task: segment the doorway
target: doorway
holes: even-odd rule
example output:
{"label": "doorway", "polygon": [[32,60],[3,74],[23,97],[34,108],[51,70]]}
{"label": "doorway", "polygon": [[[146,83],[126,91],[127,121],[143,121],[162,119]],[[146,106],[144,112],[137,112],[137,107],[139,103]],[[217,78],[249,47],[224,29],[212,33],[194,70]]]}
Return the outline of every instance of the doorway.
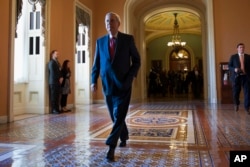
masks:
{"label": "doorway", "polygon": [[[200,37],[202,37],[199,43],[195,43],[200,50],[201,55],[195,54],[194,50],[190,49],[189,48],[195,48],[192,46],[188,46],[189,51],[191,55],[201,56],[203,58],[193,59],[196,60],[202,60],[202,67],[204,82],[204,87],[203,91],[204,95],[204,100],[210,103],[217,103],[217,91],[216,78],[216,69],[214,44],[213,27],[208,27],[204,25],[213,25],[214,22],[212,10],[213,6],[211,1],[207,0],[203,3],[201,2],[197,2],[195,9],[190,2],[183,0],[178,4],[174,2],[170,2],[160,1],[153,4],[149,4],[145,2],[135,3],[131,0],[127,0],[125,7],[125,30],[129,33],[134,34],[138,39],[138,47],[143,59],[141,71],[141,82],[145,82],[148,73],[150,68],[150,64],[151,60],[147,58],[148,53],[150,50],[148,46],[151,40],[155,37],[156,40],[162,36],[158,33],[169,34],[173,33],[173,26],[169,32],[165,28],[152,33],[151,29],[146,28],[146,20],[152,16],[158,13],[163,13],[167,11],[176,11],[176,10],[188,13],[194,14],[198,16],[198,20],[200,24]],[[159,46],[154,51],[154,58],[159,59],[155,53],[155,51],[161,51],[161,48],[165,47],[169,39],[157,44]],[[146,99],[147,95],[147,88],[141,87],[141,93]],[[161,55],[169,55],[171,51],[166,49]],[[138,28],[145,31],[136,31]],[[189,36],[189,33],[184,34]],[[169,23],[163,22],[167,25]],[[152,10],[148,10],[149,7]],[[208,37],[207,34],[211,34]],[[166,62],[163,57],[164,62]],[[131,12],[131,8],[133,9]]]}
{"label": "doorway", "polygon": [[170,66],[169,70],[172,71],[190,71],[191,69],[191,57],[188,51],[184,48],[183,48],[178,51],[179,52],[172,51],[169,57]]}
{"label": "doorway", "polygon": [[76,43],[75,64],[75,93],[74,91],[75,97],[75,103],[76,105],[85,104],[89,104],[90,102],[90,87],[89,89],[90,81],[90,49],[91,51],[90,44],[90,33],[91,35],[90,28],[91,27],[90,16],[91,12],[84,6],[80,3],[76,3],[75,11],[76,11],[75,19],[76,21],[76,26],[75,30],[76,38]]}
{"label": "doorway", "polygon": [[22,3],[16,3],[18,10],[19,8],[17,15],[19,16],[16,23],[16,33],[14,41],[14,83],[13,106],[13,113],[14,117],[20,115],[29,114],[43,114],[46,112],[45,107],[45,99],[44,95],[45,89],[45,58],[44,33],[43,29],[44,23],[44,19],[45,14],[43,13],[45,6],[45,2],[43,3],[31,4],[31,2],[27,0],[23,0]]}

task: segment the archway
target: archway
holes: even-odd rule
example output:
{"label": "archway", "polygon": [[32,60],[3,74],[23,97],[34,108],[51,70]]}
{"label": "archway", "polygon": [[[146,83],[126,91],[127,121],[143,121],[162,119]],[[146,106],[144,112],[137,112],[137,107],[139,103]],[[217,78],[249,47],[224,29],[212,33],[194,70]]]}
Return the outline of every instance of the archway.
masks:
{"label": "archway", "polygon": [[[146,68],[147,61],[146,56],[146,35],[144,31],[145,26],[144,25],[146,19],[155,13],[162,11],[169,11],[176,10],[189,12],[194,13],[200,17],[202,30],[202,44],[203,66],[203,70],[206,75],[204,77],[204,95],[205,99],[210,103],[217,103],[216,85],[215,66],[214,34],[213,36],[214,30],[212,25],[207,28],[206,24],[213,25],[213,5],[211,1],[207,0],[203,2],[201,1],[198,3],[192,4],[192,2],[188,2],[183,0],[178,3],[172,1],[166,2],[167,1],[161,2],[156,1],[153,5],[150,0],[139,2],[131,0],[127,0],[125,6],[125,12],[124,10],[125,18],[125,31],[132,34],[135,36],[139,51],[142,57],[142,65],[140,75],[140,81],[144,82],[147,71]],[[147,94],[147,89],[144,85],[141,89],[142,98],[146,98]]]}

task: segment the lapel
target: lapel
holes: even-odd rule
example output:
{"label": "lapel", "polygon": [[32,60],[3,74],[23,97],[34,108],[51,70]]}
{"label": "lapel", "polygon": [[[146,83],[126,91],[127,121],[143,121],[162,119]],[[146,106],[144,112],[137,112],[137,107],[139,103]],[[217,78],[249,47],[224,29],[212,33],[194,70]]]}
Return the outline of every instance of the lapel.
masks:
{"label": "lapel", "polygon": [[246,67],[245,64],[246,61],[245,58],[246,57],[244,53],[243,55],[244,56],[243,59],[244,67]]}
{"label": "lapel", "polygon": [[109,34],[108,34],[105,36],[104,45],[105,46],[107,47],[104,47],[104,52],[107,54],[105,54],[108,60],[109,59],[110,59],[109,45]]}
{"label": "lapel", "polygon": [[247,63],[248,59],[247,61],[247,56],[248,55],[244,54],[244,65],[245,69],[246,69],[248,65]]}
{"label": "lapel", "polygon": [[114,59],[117,55],[117,52],[118,54],[121,46],[122,38],[121,40],[122,36],[120,32],[118,32],[116,41],[116,45]]}
{"label": "lapel", "polygon": [[[112,61],[112,63],[117,56],[117,53],[119,53],[119,49],[121,46],[121,42],[122,42],[121,38],[122,38],[120,34],[120,32],[118,32],[116,39],[115,50],[114,57]],[[108,59],[110,59],[111,55],[110,57],[109,46],[109,37],[110,39],[109,35],[110,34],[108,34],[105,41],[107,42],[107,44],[108,48],[107,46]]]}
{"label": "lapel", "polygon": [[60,67],[60,65],[58,61],[53,59],[54,65],[58,67],[59,69]]}
{"label": "lapel", "polygon": [[[116,54],[120,52],[119,51],[122,46],[123,36],[121,32],[118,32],[116,42],[115,51],[113,61],[118,55]],[[108,59],[110,59],[109,44],[109,35],[108,33],[105,37],[104,42],[104,46],[108,46],[106,47],[105,48],[105,52],[107,56]]]}
{"label": "lapel", "polygon": [[240,62],[240,58],[238,54],[237,55],[237,59],[236,59],[238,66],[239,68],[241,63]]}
{"label": "lapel", "polygon": [[[244,53],[243,57],[244,55],[243,60],[245,68],[246,66],[245,67],[246,62],[245,64],[246,60],[246,55]],[[241,67],[241,65],[240,56],[238,55],[239,66]]]}

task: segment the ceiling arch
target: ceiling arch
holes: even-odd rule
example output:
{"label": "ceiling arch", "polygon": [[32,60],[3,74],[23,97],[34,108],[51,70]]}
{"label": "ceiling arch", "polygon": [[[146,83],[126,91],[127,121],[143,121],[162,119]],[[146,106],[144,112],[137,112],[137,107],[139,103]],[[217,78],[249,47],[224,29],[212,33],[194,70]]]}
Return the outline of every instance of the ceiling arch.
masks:
{"label": "ceiling arch", "polygon": [[145,31],[158,31],[158,30],[162,31],[166,31],[168,32],[173,30],[174,23],[175,17],[174,18],[174,13],[176,13],[178,14],[176,18],[178,22],[179,26],[180,33],[186,33],[191,31],[199,34],[202,32],[200,31],[201,23],[200,18],[196,15],[192,13],[183,11],[179,11],[173,10],[174,11],[162,12],[158,13],[153,15],[146,20],[145,23]]}
{"label": "ceiling arch", "polygon": [[148,16],[145,17],[144,22],[144,28],[146,40],[147,42],[151,41],[151,40],[162,36],[169,35],[173,34],[174,21],[175,21],[174,13],[177,13],[177,19],[179,26],[179,30],[180,34],[184,33],[188,34],[192,34],[201,35],[201,20],[199,15],[195,12],[189,11],[184,10],[186,9],[172,10],[166,9],[162,9],[159,11],[154,11],[153,13],[149,13]]}
{"label": "ceiling arch", "polygon": [[[154,0],[154,3],[152,3],[152,0],[127,0],[124,8],[130,7],[129,17],[135,17],[143,19],[144,34],[146,43],[156,38],[164,36],[173,34],[174,18],[173,13],[178,13],[177,21],[178,19],[180,33],[193,34],[197,35],[201,35],[201,25],[202,20],[204,21],[205,2],[202,0],[194,0],[190,1],[182,0]],[[134,31],[135,27],[132,27],[138,23],[135,22],[131,24],[131,20],[125,22],[128,23],[126,28],[130,31],[130,30]]]}

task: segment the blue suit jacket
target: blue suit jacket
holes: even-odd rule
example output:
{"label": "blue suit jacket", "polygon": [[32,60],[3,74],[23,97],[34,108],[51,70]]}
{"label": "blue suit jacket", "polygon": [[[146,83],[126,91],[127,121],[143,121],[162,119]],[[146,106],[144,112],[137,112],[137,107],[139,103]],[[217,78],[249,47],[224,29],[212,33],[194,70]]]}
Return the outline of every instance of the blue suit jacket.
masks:
{"label": "blue suit jacket", "polygon": [[[240,66],[240,59],[238,54],[235,54],[231,56],[229,62],[229,67],[231,79],[231,81],[234,81],[234,79],[236,76],[237,75],[234,70],[236,69],[234,68],[240,68],[241,64]],[[250,55],[246,54],[244,54],[244,62],[245,72],[249,79],[250,79]]]}
{"label": "blue suit jacket", "polygon": [[92,70],[92,83],[96,84],[99,74],[102,80],[103,91],[105,95],[118,94],[131,88],[133,79],[137,74],[141,63],[139,54],[135,45],[133,36],[119,32],[118,33],[116,41],[116,45],[115,54],[113,60],[111,60],[109,52],[109,36],[108,34],[100,38],[96,42],[96,47],[94,60]]}

